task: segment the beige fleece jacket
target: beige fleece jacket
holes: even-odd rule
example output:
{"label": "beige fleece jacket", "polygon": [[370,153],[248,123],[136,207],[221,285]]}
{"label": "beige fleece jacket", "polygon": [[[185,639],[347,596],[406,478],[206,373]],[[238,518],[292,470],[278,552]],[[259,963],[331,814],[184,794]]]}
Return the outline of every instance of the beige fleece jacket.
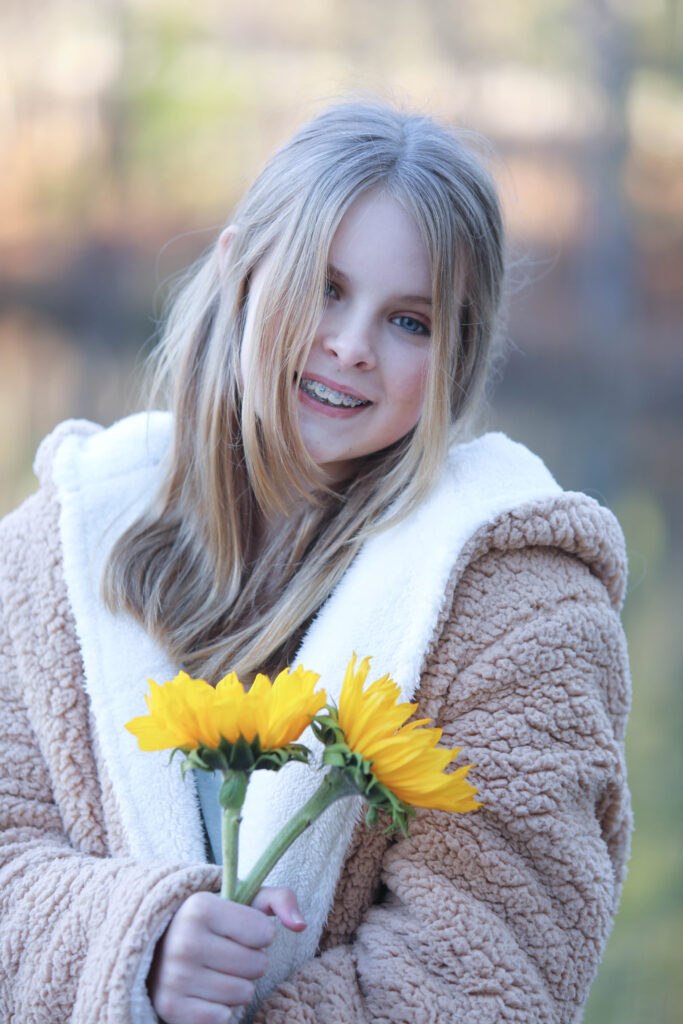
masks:
{"label": "beige fleece jacket", "polygon": [[[486,806],[472,815],[420,812],[406,841],[356,829],[318,955],[271,995],[254,1018],[261,1024],[376,1024],[380,1022],[566,1022],[578,1020],[610,929],[624,875],[631,821],[622,753],[630,686],[625,645],[617,614],[625,583],[624,541],[612,516],[583,495],[564,495],[503,515],[473,536],[456,565],[420,683],[420,710],[444,728],[443,743],[461,746]],[[218,888],[218,869],[209,865],[140,865],[127,855],[114,801],[102,766],[85,696],[81,657],[62,573],[56,496],[49,484],[0,525],[0,695],[3,727],[0,737],[0,1020],[28,1024],[131,1024],[132,983],[170,914],[193,891]]]}

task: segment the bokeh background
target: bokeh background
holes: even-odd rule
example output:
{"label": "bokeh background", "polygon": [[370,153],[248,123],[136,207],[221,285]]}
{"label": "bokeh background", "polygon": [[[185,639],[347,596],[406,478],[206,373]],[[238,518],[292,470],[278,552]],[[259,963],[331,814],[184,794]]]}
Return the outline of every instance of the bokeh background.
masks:
{"label": "bokeh background", "polygon": [[683,3],[674,0],[182,0],[1,0],[0,34],[0,512],[8,511],[35,487],[30,464],[38,440],[62,418],[81,415],[107,424],[137,406],[142,355],[150,348],[168,281],[202,252],[261,163],[295,126],[331,100],[355,90],[376,94],[482,133],[492,140],[515,260],[508,316],[509,359],[493,394],[488,423],[533,447],[567,488],[585,490],[617,511],[626,534],[632,571],[624,618],[632,656],[634,698],[628,753],[636,816],[632,861],[618,920],[585,1015],[588,1024],[683,1021],[683,922],[682,585],[683,357]]}

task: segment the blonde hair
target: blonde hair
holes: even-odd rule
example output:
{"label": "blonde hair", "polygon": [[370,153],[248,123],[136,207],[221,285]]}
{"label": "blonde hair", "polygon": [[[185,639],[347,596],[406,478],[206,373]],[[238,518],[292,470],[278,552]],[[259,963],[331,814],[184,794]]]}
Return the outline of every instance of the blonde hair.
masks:
{"label": "blonde hair", "polygon": [[[131,612],[187,670],[214,680],[232,668],[245,675],[289,662],[308,623],[339,580],[368,534],[407,514],[423,498],[442,466],[447,449],[481,393],[489,364],[503,277],[503,238],[498,199],[490,177],[457,134],[426,117],[407,114],[378,103],[346,103],[328,109],[304,127],[271,158],[238,208],[227,258],[222,259],[218,242],[176,297],[157,355],[157,379],[169,387],[174,431],[169,468],[156,504],[116,543],[104,575],[104,595],[111,607]],[[430,366],[423,412],[414,430],[390,447],[360,460],[353,478],[334,490],[324,486],[300,439],[292,397],[295,377],[304,366],[322,312],[329,246],[343,215],[354,200],[371,189],[396,199],[414,218],[425,241],[432,265],[433,313]],[[260,378],[240,379],[240,347],[251,273],[268,253],[268,273],[254,317],[254,350]],[[259,516],[279,522],[264,550],[260,550],[257,531]],[[259,417],[255,410],[257,386],[260,397]]]}

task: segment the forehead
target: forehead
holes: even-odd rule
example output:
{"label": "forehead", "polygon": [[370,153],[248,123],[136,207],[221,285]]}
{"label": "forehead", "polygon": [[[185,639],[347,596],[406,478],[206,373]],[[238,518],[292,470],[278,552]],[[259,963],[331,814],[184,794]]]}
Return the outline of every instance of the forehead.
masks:
{"label": "forehead", "polygon": [[329,252],[329,262],[349,277],[361,277],[369,273],[374,276],[381,272],[394,277],[397,285],[431,294],[431,262],[425,241],[413,216],[399,201],[386,193],[371,191],[358,196],[346,211],[333,237]]}

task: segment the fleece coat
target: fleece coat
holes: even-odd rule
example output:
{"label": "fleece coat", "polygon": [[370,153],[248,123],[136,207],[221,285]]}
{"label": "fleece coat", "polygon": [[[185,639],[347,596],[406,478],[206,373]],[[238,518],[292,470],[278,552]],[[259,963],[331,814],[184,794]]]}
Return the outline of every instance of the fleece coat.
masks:
{"label": "fleece coat", "polygon": [[[471,762],[484,807],[472,815],[420,812],[406,841],[366,831],[353,800],[314,835],[275,881],[296,887],[310,925],[303,940],[288,935],[274,947],[255,1018],[258,1022],[491,1021],[576,1021],[605,945],[623,877],[631,821],[622,752],[629,683],[625,647],[617,615],[625,580],[623,541],[613,517],[586,496],[563,494],[535,458],[506,439],[490,436],[457,450],[431,500],[405,523],[370,540],[314,623],[297,660],[322,672],[327,691],[353,646],[376,659],[444,730],[443,743],[464,747],[458,763]],[[0,1016],[24,1022],[143,1022],[155,1019],[143,987],[153,947],[173,911],[191,891],[218,888],[218,869],[203,862],[203,834],[194,791],[148,754],[141,770],[121,724],[138,712],[142,688],[132,676],[165,678],[175,670],[136,625],[103,620],[96,584],[107,545],[135,513],[163,463],[167,425],[146,423],[144,438],[126,421],[111,433],[67,426],[43,449],[39,461],[42,489],[0,527],[0,674],[7,749],[2,753],[0,879]],[[272,812],[303,802],[308,777],[295,772],[269,776],[274,788],[255,787],[245,815],[243,863],[257,855]],[[101,466],[113,487],[100,512],[75,498]],[[168,823],[161,833],[145,804],[141,776]],[[120,458],[133,438],[142,454]]]}

